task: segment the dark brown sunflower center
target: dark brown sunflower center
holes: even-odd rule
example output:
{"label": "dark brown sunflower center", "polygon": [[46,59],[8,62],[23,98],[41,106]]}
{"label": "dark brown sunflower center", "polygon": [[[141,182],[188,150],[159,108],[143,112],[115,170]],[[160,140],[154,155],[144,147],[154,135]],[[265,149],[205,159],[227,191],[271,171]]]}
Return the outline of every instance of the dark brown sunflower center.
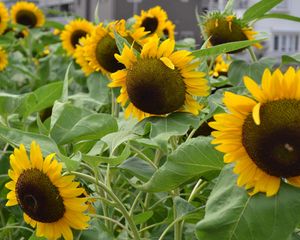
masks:
{"label": "dark brown sunflower center", "polygon": [[105,35],[98,43],[96,49],[96,58],[99,64],[107,71],[112,73],[124,68],[124,65],[120,63],[115,59],[114,54],[119,53],[115,40],[109,35]]}
{"label": "dark brown sunflower center", "polygon": [[163,31],[163,34],[167,37],[169,37],[169,31],[166,27]]}
{"label": "dark brown sunflower center", "polygon": [[261,106],[260,113],[261,124],[257,126],[254,122],[251,113],[245,120],[242,131],[242,142],[248,154],[260,169],[271,175],[281,177],[285,177],[300,176],[300,101],[296,100],[278,100],[276,101],[266,103]]}
{"label": "dark brown sunflower center", "polygon": [[182,77],[180,73],[177,69],[173,70],[166,66],[163,62],[158,59],[139,59],[128,72],[126,82],[128,95],[131,102],[139,109],[145,112],[153,114],[166,114],[179,109],[184,104],[185,96],[185,85]]}
{"label": "dark brown sunflower center", "polygon": [[[205,30],[208,37],[210,37],[210,43],[214,46],[225,43],[233,42],[238,41],[248,40],[247,36],[244,33],[241,26],[236,23],[232,22],[230,27],[230,23],[223,19],[215,20],[217,19],[211,19],[205,23]],[[242,49],[241,50],[237,50],[237,51],[241,51]]]}
{"label": "dark brown sunflower center", "polygon": [[77,30],[73,32],[71,36],[71,43],[74,49],[75,47],[76,49],[76,45],[80,42],[79,41],[81,38],[86,36],[87,34],[87,32],[83,30]]}
{"label": "dark brown sunflower center", "polygon": [[30,169],[23,172],[18,179],[16,186],[16,195],[21,208],[29,217],[37,221],[45,223],[50,223],[55,222],[62,218],[64,214],[65,210],[62,197],[61,197],[57,188],[51,181],[47,175],[37,169]]}
{"label": "dark brown sunflower center", "polygon": [[144,27],[145,29],[145,31],[150,31],[150,34],[154,33],[157,30],[158,24],[159,23],[157,18],[155,17],[146,17],[142,22],[141,27]]}
{"label": "dark brown sunflower center", "polygon": [[31,28],[35,27],[38,21],[36,16],[33,12],[26,10],[20,10],[16,15],[16,21],[19,25],[20,24],[27,26]]}

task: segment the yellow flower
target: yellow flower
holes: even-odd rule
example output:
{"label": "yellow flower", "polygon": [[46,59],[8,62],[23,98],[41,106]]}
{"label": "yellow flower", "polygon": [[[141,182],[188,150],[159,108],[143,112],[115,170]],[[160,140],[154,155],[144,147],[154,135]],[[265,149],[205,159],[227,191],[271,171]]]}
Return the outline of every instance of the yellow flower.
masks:
{"label": "yellow flower", "polygon": [[6,8],[4,3],[0,2],[0,35],[4,32],[7,27],[7,24],[9,20],[9,16],[7,8]]}
{"label": "yellow flower", "polygon": [[223,75],[227,76],[227,74],[229,67],[230,64],[224,61],[223,57],[221,56],[223,55],[220,55],[216,58],[215,63],[213,68],[214,69],[210,71],[209,74],[210,75],[217,78],[218,77],[221,75]]}
{"label": "yellow flower", "polygon": [[1,46],[0,49],[0,72],[2,71],[7,67],[8,63],[8,59],[7,54],[3,48]]}
{"label": "yellow flower", "polygon": [[300,146],[299,142],[300,132],[300,69],[296,72],[294,68],[289,68],[284,75],[279,69],[272,73],[267,68],[263,74],[261,86],[248,77],[244,77],[244,82],[252,97],[247,97],[227,92],[225,93],[224,102],[230,112],[214,115],[215,122],[212,122],[208,125],[217,130],[211,133],[216,138],[211,142],[214,144],[220,144],[215,148],[224,153],[224,162],[227,163],[235,162],[234,172],[239,175],[237,182],[237,186],[245,186],[246,189],[252,189],[251,195],[260,192],[265,192],[267,196],[271,196],[277,193],[279,189],[281,179],[299,187],[300,187]]}
{"label": "yellow flower", "polygon": [[81,68],[85,75],[88,76],[92,73],[94,72],[94,70],[89,64],[89,63],[84,56],[84,45],[86,44],[87,38],[81,38],[78,45],[77,46],[74,53],[74,57],[76,62]]}
{"label": "yellow flower", "polygon": [[110,23],[106,29],[103,24],[99,24],[85,43],[83,49],[84,55],[87,60],[92,68],[96,71],[100,71],[104,73],[112,73],[125,67],[115,59],[114,54],[119,53],[116,43],[113,31],[114,30],[124,38],[131,44],[134,44],[134,48],[140,48],[140,45],[143,44],[144,39],[143,38],[148,33],[143,31],[145,30],[142,28],[137,29],[133,32],[126,29],[125,24],[126,24],[125,20],[121,20]]}
{"label": "yellow flower", "polygon": [[194,71],[200,62],[194,62],[194,56],[189,52],[185,50],[178,51],[174,51],[175,41],[168,39],[159,44],[159,38],[155,35],[143,46],[140,56],[136,56],[132,47],[125,46],[121,55],[114,54],[120,63],[124,64],[125,69],[120,70],[115,73],[111,74],[112,82],[107,86],[112,87],[121,87],[120,94],[117,100],[123,107],[128,103],[125,113],[126,118],[132,114],[140,120],[151,115],[164,115],[176,111],[183,111],[190,112],[197,115],[202,106],[192,96],[207,96],[209,88],[206,79],[204,79],[205,73]]}
{"label": "yellow flower", "polygon": [[88,21],[84,19],[76,19],[67,24],[61,34],[62,45],[65,50],[66,50],[68,55],[73,55],[75,51],[77,44],[79,44],[79,40],[83,37],[85,37],[89,36],[92,32],[94,27],[93,24]]}
{"label": "yellow flower", "polygon": [[175,27],[177,27],[171,22],[173,21],[168,20],[165,24],[163,29],[163,33],[166,37],[171,39],[174,40],[175,31]]}
{"label": "yellow flower", "polygon": [[12,22],[16,24],[20,24],[29,27],[29,28],[40,27],[44,24],[45,20],[45,18],[43,12],[33,3],[26,2],[24,1],[20,1],[13,5],[11,9],[11,14]]}
{"label": "yellow flower", "polygon": [[67,240],[72,240],[73,236],[71,228],[82,230],[88,228],[89,217],[82,213],[89,207],[86,203],[86,198],[77,197],[86,191],[79,187],[79,182],[73,182],[74,176],[70,175],[65,176],[61,176],[62,164],[53,158],[55,154],[50,154],[44,160],[39,145],[32,141],[29,158],[26,152],[24,145],[21,143],[20,148],[15,148],[13,154],[10,155],[10,163],[12,170],[8,170],[8,175],[12,180],[5,185],[10,191],[7,195],[8,201],[5,206],[10,206],[19,205],[24,213],[24,220],[34,228],[36,228],[36,235],[40,237],[46,237],[47,239],[56,240],[62,236]]}
{"label": "yellow flower", "polygon": [[140,16],[136,15],[134,17],[136,21],[134,25],[133,24],[133,29],[137,29],[142,27],[146,29],[144,30],[151,33],[148,34],[155,34],[155,32],[158,36],[162,36],[163,34],[164,27],[165,23],[166,22],[168,17],[166,12],[159,6],[158,6],[151,8],[147,11],[142,10]]}
{"label": "yellow flower", "polygon": [[[219,12],[213,12],[206,15],[203,20],[201,27],[202,33],[207,40],[209,37],[209,43],[213,46],[226,43],[238,41],[249,40],[254,40],[257,32],[253,31],[252,27],[250,27],[240,19],[239,19],[234,15],[230,15],[226,16]],[[263,48],[259,43],[252,45],[258,48]],[[241,51],[242,49],[238,50],[232,53]]]}

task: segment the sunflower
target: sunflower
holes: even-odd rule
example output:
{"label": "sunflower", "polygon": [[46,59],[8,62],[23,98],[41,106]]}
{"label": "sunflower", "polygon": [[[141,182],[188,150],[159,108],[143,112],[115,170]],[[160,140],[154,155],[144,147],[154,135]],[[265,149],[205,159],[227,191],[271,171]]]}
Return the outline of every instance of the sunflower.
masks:
{"label": "sunflower", "polygon": [[26,2],[24,1],[20,1],[13,5],[11,9],[11,14],[12,22],[16,24],[19,24],[24,25],[30,28],[39,27],[43,26],[45,19],[43,12],[33,3]]}
{"label": "sunflower", "polygon": [[126,119],[131,113],[140,120],[151,115],[164,115],[176,111],[186,111],[194,114],[198,114],[201,106],[192,96],[207,96],[209,87],[205,78],[204,80],[205,73],[194,71],[200,62],[193,62],[194,58],[190,52],[183,50],[174,52],[175,40],[168,39],[159,44],[159,38],[155,35],[143,46],[140,56],[136,56],[132,47],[125,46],[121,55],[115,53],[115,57],[125,66],[125,69],[120,70],[115,73],[111,74],[112,82],[107,86],[112,87],[121,87],[121,92],[117,100],[123,107],[129,102],[125,112]]}
{"label": "sunflower", "polygon": [[103,24],[99,24],[95,29],[91,35],[87,40],[85,44],[83,49],[84,55],[92,68],[96,71],[100,71],[104,73],[112,73],[125,67],[115,59],[114,54],[119,53],[116,43],[113,31],[115,31],[123,37],[130,43],[133,43],[135,48],[140,48],[139,46],[143,44],[144,39],[143,39],[147,32],[145,32],[143,28],[136,29],[135,31],[128,31],[125,26],[126,24],[125,20],[119,20],[121,21],[116,21],[108,25],[108,27],[104,27]]}
{"label": "sunflower", "polygon": [[9,16],[7,8],[6,8],[4,3],[0,2],[0,35],[4,32],[7,26],[7,24],[9,20]]}
{"label": "sunflower", "polygon": [[[201,27],[203,36],[207,39],[209,38],[209,43],[213,46],[226,43],[238,41],[249,40],[254,40],[257,33],[249,26],[240,19],[239,19],[234,15],[225,15],[219,12],[211,12],[204,17]],[[257,43],[252,45],[258,48],[263,48],[260,44]],[[240,49],[232,53],[238,52],[244,49]]]}
{"label": "sunflower", "polygon": [[67,24],[61,34],[62,45],[65,50],[66,50],[68,55],[73,55],[75,51],[77,45],[82,37],[86,37],[92,33],[94,27],[93,24],[88,21],[84,19],[76,19]]}
{"label": "sunflower", "polygon": [[220,144],[215,148],[224,153],[224,162],[227,163],[235,162],[234,172],[239,175],[237,182],[237,186],[245,186],[246,189],[253,189],[251,195],[260,192],[265,192],[267,196],[271,196],[277,193],[279,189],[281,179],[294,185],[300,187],[300,145],[299,141],[300,133],[300,70],[296,72],[294,68],[289,68],[284,74],[278,69],[272,74],[267,68],[264,72],[262,79],[261,87],[249,77],[244,77],[244,82],[247,88],[253,97],[247,97],[228,92],[225,93],[224,102],[230,112],[226,113],[218,114],[214,116],[215,122],[210,123],[211,127],[217,130],[211,133],[216,138],[211,142],[214,144]]}
{"label": "sunflower", "polygon": [[78,188],[79,182],[73,182],[74,176],[70,175],[66,176],[61,176],[62,164],[53,159],[55,154],[50,154],[44,160],[38,143],[32,142],[29,159],[24,146],[22,143],[19,148],[15,148],[13,154],[10,155],[10,164],[13,169],[8,171],[8,175],[12,180],[5,185],[10,191],[7,195],[8,201],[5,206],[10,206],[19,205],[24,213],[24,220],[34,228],[36,228],[36,235],[55,240],[62,236],[67,240],[72,240],[73,238],[71,227],[75,229],[86,229],[88,225],[89,217],[82,213],[89,207],[86,204],[86,198],[82,198],[78,197],[85,191],[83,188]]}
{"label": "sunflower", "polygon": [[168,17],[166,12],[159,6],[158,6],[151,8],[147,11],[142,10],[140,16],[136,15],[134,17],[136,21],[134,25],[133,24],[133,29],[137,29],[143,27],[146,31],[151,32],[148,34],[155,34],[155,33],[159,36],[163,36],[163,33],[164,27]]}
{"label": "sunflower", "polygon": [[1,47],[0,48],[0,71],[2,71],[7,67],[8,63],[8,59],[6,51]]}
{"label": "sunflower", "polygon": [[84,56],[84,45],[86,44],[87,38],[81,38],[78,45],[77,46],[74,53],[74,57],[76,62],[81,68],[85,75],[88,76],[92,73],[94,72],[94,70],[89,64],[89,63]]}
{"label": "sunflower", "polygon": [[227,76],[227,74],[229,67],[229,63],[225,62],[221,54],[215,59],[215,63],[213,69],[209,72],[209,76],[210,75],[216,78],[220,76],[220,75]]}
{"label": "sunflower", "polygon": [[167,21],[166,21],[163,29],[163,33],[166,38],[170,38],[170,39],[174,40],[175,31],[175,27],[177,27],[172,23],[173,22],[169,20]]}

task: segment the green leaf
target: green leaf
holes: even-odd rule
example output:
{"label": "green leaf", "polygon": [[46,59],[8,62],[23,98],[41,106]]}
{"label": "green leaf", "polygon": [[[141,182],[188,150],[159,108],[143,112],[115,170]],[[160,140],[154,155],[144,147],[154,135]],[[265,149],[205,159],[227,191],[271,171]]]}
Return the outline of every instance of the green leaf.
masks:
{"label": "green leaf", "polygon": [[195,129],[198,125],[199,121],[198,117],[188,113],[176,112],[178,113],[173,113],[166,117],[151,117],[147,118],[140,122],[136,125],[134,130],[138,133],[142,132],[141,129],[149,128],[149,124],[151,126],[150,135],[150,139],[151,139],[158,144],[165,150],[167,142],[171,136],[181,136],[187,133],[191,126]]}
{"label": "green leaf", "polygon": [[145,191],[153,192],[168,191],[173,189],[196,176],[198,177],[202,176],[203,177],[208,176],[213,173],[219,173],[223,166],[223,154],[214,149],[214,147],[210,144],[211,138],[209,137],[196,137],[198,138],[191,139],[181,145],[171,154],[169,156],[166,162],[162,167],[158,169],[147,183],[143,184],[140,188]]}
{"label": "green leaf", "polygon": [[259,61],[254,63],[247,63],[246,61],[240,60],[234,60],[230,65],[228,73],[229,82],[230,82],[235,86],[243,85],[243,80],[244,76],[248,76],[254,80],[258,83],[260,83],[264,70],[269,67],[268,65]]}
{"label": "green leaf", "polygon": [[131,46],[128,42],[128,41],[115,31],[115,28],[113,31],[114,33],[116,44],[120,54],[121,54],[125,45],[129,46],[127,47],[131,47]]}
{"label": "green leaf", "polygon": [[228,0],[224,9],[223,13],[227,15],[228,15],[232,14],[235,1],[236,0]]}
{"label": "green leaf", "polygon": [[69,122],[69,126],[65,134],[60,136],[60,139],[57,139],[59,144],[63,144],[80,141],[81,140],[97,140],[109,133],[114,132],[118,130],[118,126],[116,120],[110,115],[106,114],[102,114],[93,114],[83,117],[77,122],[72,126]]}
{"label": "green leaf", "polygon": [[61,22],[51,21],[47,20],[44,25],[44,27],[55,28],[60,29],[58,30],[63,30],[64,28],[64,24],[60,23]]}
{"label": "green leaf", "polygon": [[243,15],[243,19],[245,22],[249,22],[256,19],[261,17],[262,16],[267,12],[283,1],[284,0],[262,0],[253,5],[245,11]]}
{"label": "green leaf", "polygon": [[136,225],[139,224],[141,224],[147,222],[153,215],[153,211],[147,211],[140,213],[133,216],[133,219]]}
{"label": "green leaf", "polygon": [[71,134],[73,134],[68,132],[82,119],[92,114],[91,112],[84,109],[80,108],[74,106],[69,103],[64,103],[56,102],[53,108],[52,114],[51,117],[50,134],[53,139],[58,143],[60,143],[64,137],[66,135]]}
{"label": "green leaf", "polygon": [[44,156],[48,155],[51,153],[59,153],[58,147],[57,146],[53,140],[48,137],[47,136],[34,133],[27,132],[11,128],[8,128],[2,125],[0,125],[0,139],[14,146],[19,146],[22,142],[25,146],[28,151],[30,149],[30,145],[32,141],[36,141],[40,146]]}
{"label": "green leaf", "polygon": [[54,82],[41,87],[35,90],[35,91],[24,95],[22,99],[22,103],[19,108],[20,113],[24,116],[28,116],[32,113],[40,111],[48,107],[50,107],[54,104],[55,100],[59,99],[62,93],[63,83],[64,82]]}
{"label": "green leaf", "polygon": [[144,160],[141,159],[136,157],[131,157],[118,166],[119,169],[121,169],[127,173],[136,177],[142,181],[144,181],[144,182],[149,180],[155,171],[155,168],[150,164]]}
{"label": "green leaf", "polygon": [[180,197],[176,196],[173,201],[174,201],[174,205],[176,209],[176,214],[178,219],[179,218],[185,220],[195,220],[199,221],[199,219],[203,218],[204,214],[204,208],[197,208],[192,205],[187,201],[184,199]]}
{"label": "green leaf", "polygon": [[68,98],[68,93],[69,77],[69,72],[72,65],[72,62],[70,62],[67,68],[64,79],[63,84],[63,88],[61,96],[61,102],[66,102]]}
{"label": "green leaf", "polygon": [[282,64],[299,64],[300,62],[300,54],[297,54],[293,55],[282,55],[281,62],[282,60]]}
{"label": "green leaf", "polygon": [[93,156],[85,154],[82,154],[82,160],[89,164],[90,166],[97,167],[102,163],[107,163],[113,165],[118,165],[121,163],[130,156],[131,152],[129,146],[126,146],[123,150],[121,154],[122,155],[116,156],[107,157],[101,156]]}
{"label": "green leaf", "polygon": [[300,17],[290,15],[281,13],[271,13],[269,14],[265,14],[258,19],[261,19],[274,18],[288,20],[298,22],[300,22]]}
{"label": "green leaf", "polygon": [[194,51],[193,50],[193,55],[197,57],[201,57],[214,56],[222,54],[229,52],[236,51],[234,50],[242,49],[265,40],[267,40],[267,38],[260,38],[262,39],[249,40],[239,41],[221,44],[209,48],[201,49]]}
{"label": "green leaf", "polygon": [[21,100],[19,95],[10,94],[6,93],[0,93],[0,114],[3,116],[8,116],[8,115],[16,112],[16,111],[19,107],[21,103]]}
{"label": "green leaf", "polygon": [[300,221],[300,189],[282,182],[279,192],[274,197],[266,197],[266,195],[261,193],[253,196],[248,195],[245,189],[237,186],[236,183],[237,176],[232,173],[232,167],[228,164],[221,173],[217,183],[214,188],[206,204],[206,213],[204,219],[198,223],[196,232],[199,239],[214,240],[264,240],[268,239],[277,240],[285,240],[292,234],[295,228]]}

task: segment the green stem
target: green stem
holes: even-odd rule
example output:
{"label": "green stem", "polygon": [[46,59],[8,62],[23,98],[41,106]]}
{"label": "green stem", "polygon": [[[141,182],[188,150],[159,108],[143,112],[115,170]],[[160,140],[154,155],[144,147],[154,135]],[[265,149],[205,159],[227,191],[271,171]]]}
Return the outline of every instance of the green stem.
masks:
{"label": "green stem", "polygon": [[130,215],[133,215],[133,210],[134,212],[135,207],[140,200],[141,194],[142,196],[142,191],[140,191],[136,196],[134,202],[132,204],[131,208],[129,212]]}
{"label": "green stem", "polygon": [[29,231],[33,233],[35,231],[31,229],[23,226],[19,226],[7,225],[7,226],[0,228],[0,232],[1,231],[8,229],[21,229]]}
{"label": "green stem", "polygon": [[153,163],[151,159],[147,157],[144,153],[135,147],[129,144],[128,144],[131,149],[146,161],[156,169],[157,169],[157,166]]}
{"label": "green stem", "polygon": [[196,128],[192,130],[188,136],[186,140],[187,141],[192,138],[195,133],[197,130]]}
{"label": "green stem", "polygon": [[175,196],[179,196],[180,192],[179,193],[179,189],[175,189],[177,190],[174,190],[173,203],[173,208],[174,224],[174,240],[181,240],[182,232],[182,230],[181,221],[176,221],[177,217],[177,211],[176,207],[174,203],[174,198]]}
{"label": "green stem", "polygon": [[96,181],[96,179],[83,173],[77,172],[72,171],[71,173],[77,176],[85,179],[90,182],[95,184],[102,188],[110,197],[116,204],[116,205],[118,208],[120,210],[127,221],[128,225],[129,225],[132,232],[133,238],[136,240],[140,240],[140,238],[139,233],[135,224],[133,220],[129,214],[127,210],[123,204],[117,196],[113,193],[111,189],[109,189],[106,185],[99,181]]}
{"label": "green stem", "polygon": [[248,51],[250,55],[252,62],[257,62],[257,58],[254,52],[252,47],[250,45],[248,48]]}
{"label": "green stem", "polygon": [[95,214],[89,214],[90,217],[103,219],[111,222],[114,223],[119,226],[123,229],[130,233],[129,229],[118,221],[109,217],[101,215]]}

